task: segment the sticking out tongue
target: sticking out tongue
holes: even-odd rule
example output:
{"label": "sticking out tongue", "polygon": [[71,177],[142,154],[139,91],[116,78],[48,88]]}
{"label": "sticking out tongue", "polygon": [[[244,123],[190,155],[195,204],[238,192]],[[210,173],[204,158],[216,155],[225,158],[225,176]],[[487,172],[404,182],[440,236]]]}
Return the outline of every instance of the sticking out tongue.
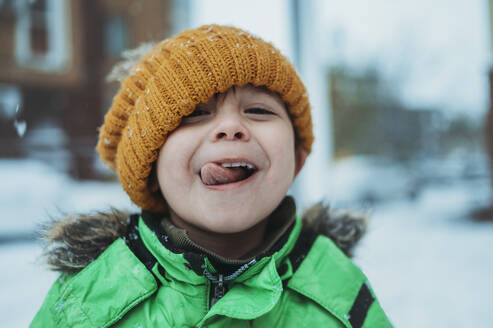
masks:
{"label": "sticking out tongue", "polygon": [[215,185],[231,183],[239,181],[244,179],[247,177],[248,173],[246,169],[241,167],[231,167],[225,168],[218,164],[214,163],[206,163],[201,169],[200,175],[203,183],[206,185]]}

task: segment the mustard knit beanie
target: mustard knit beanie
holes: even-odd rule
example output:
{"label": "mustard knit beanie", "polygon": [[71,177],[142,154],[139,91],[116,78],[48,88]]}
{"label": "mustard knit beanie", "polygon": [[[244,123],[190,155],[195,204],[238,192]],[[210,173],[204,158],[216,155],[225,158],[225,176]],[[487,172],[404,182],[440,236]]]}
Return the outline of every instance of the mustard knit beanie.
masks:
{"label": "mustard knit beanie", "polygon": [[215,25],[209,25],[185,31],[156,45],[133,69],[133,73],[123,80],[120,91],[117,93],[100,129],[97,150],[102,160],[117,173],[122,186],[134,203],[145,210],[160,213],[166,211],[166,203],[160,191],[153,191],[149,186],[149,178],[152,167],[168,134],[180,125],[181,118],[193,112],[197,104],[206,102],[215,94],[227,91],[230,87],[247,85],[262,86],[279,94],[281,98],[285,102],[298,138],[305,149],[309,154],[313,140],[311,115],[306,90],[294,67],[274,46],[238,28]]}

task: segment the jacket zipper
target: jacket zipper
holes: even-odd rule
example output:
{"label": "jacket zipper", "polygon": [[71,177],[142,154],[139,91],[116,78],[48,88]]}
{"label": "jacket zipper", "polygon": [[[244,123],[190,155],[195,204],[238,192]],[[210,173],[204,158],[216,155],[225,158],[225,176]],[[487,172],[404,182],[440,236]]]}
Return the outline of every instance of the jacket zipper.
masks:
{"label": "jacket zipper", "polygon": [[226,287],[224,283],[224,276],[221,274],[218,275],[218,280],[216,281],[211,281],[210,299],[209,304],[210,304],[209,309],[220,299],[223,297],[226,292]]}
{"label": "jacket zipper", "polygon": [[250,267],[254,265],[258,261],[254,258],[249,262],[243,265],[234,272],[226,277],[222,274],[218,274],[217,278],[212,274],[209,271],[207,267],[204,267],[204,274],[206,278],[210,281],[209,302],[209,309],[220,299],[224,296],[227,291],[227,286],[225,282],[234,280],[244,272]]}

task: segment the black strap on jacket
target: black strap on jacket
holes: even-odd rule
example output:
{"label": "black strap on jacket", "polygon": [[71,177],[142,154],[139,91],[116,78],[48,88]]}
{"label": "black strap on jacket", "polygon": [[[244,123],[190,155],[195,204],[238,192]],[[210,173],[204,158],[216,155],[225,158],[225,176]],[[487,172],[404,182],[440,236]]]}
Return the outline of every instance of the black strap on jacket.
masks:
{"label": "black strap on jacket", "polygon": [[[156,282],[160,285],[160,281],[154,274],[152,269],[156,263],[158,263],[156,259],[144,244],[141,238],[139,233],[138,226],[139,215],[134,214],[130,216],[130,222],[127,233],[124,238],[123,238],[129,248],[132,252],[145,266],[154,276],[156,278]],[[160,264],[158,267],[160,274],[164,276],[164,269]]]}
{"label": "black strap on jacket", "polygon": [[316,234],[306,231],[302,230],[294,246],[292,251],[290,252],[289,257],[292,267],[293,273],[298,269],[302,262],[305,258],[313,245],[317,236]]}
{"label": "black strap on jacket", "polygon": [[[157,260],[144,244],[139,233],[138,223],[141,216],[137,214],[132,214],[130,217],[130,222],[128,228],[127,233],[123,239],[125,240],[126,244],[132,252],[144,265],[153,275],[159,286],[161,281],[152,270],[157,263],[157,268],[159,273],[163,279],[166,279],[165,274],[165,269]],[[191,265],[190,268],[194,270],[198,275],[202,275],[201,263],[203,263],[203,255],[201,255],[189,252],[184,252],[184,256]],[[142,218],[148,227],[155,232],[158,231],[158,221],[153,218],[152,214],[148,213],[143,213]],[[173,247],[168,243],[166,234],[158,233],[157,236],[160,241],[171,251],[175,253],[183,253],[182,251]]]}
{"label": "black strap on jacket", "polygon": [[370,307],[375,299],[372,294],[367,284],[363,283],[361,287],[349,313],[349,321],[354,328],[358,328],[362,327]]}

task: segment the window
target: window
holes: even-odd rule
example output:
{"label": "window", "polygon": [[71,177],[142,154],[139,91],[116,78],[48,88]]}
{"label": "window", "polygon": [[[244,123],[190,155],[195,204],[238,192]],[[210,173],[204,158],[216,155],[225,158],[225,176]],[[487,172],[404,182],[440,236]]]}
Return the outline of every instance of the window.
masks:
{"label": "window", "polygon": [[17,20],[15,30],[15,54],[16,60],[19,66],[31,68],[44,71],[61,72],[67,68],[69,61],[69,49],[68,38],[70,25],[68,23],[68,10],[69,2],[64,0],[19,0],[15,2]]}

